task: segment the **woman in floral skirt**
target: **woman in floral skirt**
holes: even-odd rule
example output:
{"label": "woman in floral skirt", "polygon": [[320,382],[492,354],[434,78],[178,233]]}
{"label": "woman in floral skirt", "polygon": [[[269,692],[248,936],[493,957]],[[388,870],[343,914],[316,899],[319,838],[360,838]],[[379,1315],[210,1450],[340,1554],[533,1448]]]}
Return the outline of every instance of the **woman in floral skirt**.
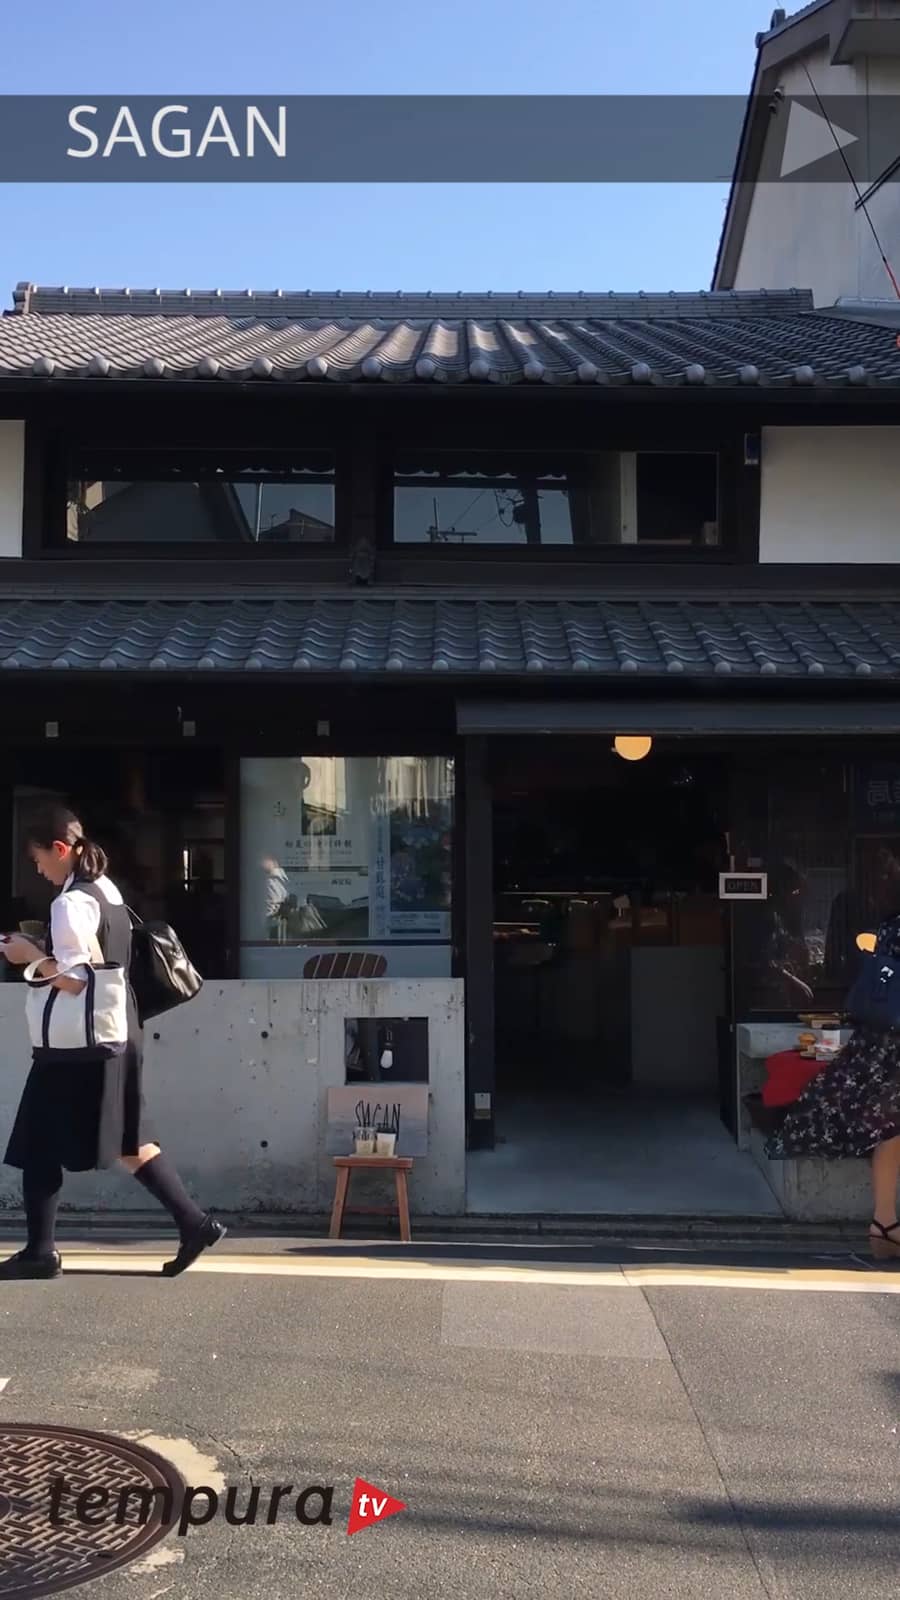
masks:
{"label": "woman in floral skirt", "polygon": [[[900,1028],[883,1032],[859,1025],[835,1059],[816,1076],[789,1110],[780,1129],[767,1140],[766,1153],[773,1160],[813,1155],[829,1158],[872,1156],[873,1218],[869,1231],[871,1254],[878,1259],[900,1258],[900,1221],[898,1217],[898,1183],[900,1179]],[[900,914],[882,923],[877,934],[878,954],[900,961]]]}

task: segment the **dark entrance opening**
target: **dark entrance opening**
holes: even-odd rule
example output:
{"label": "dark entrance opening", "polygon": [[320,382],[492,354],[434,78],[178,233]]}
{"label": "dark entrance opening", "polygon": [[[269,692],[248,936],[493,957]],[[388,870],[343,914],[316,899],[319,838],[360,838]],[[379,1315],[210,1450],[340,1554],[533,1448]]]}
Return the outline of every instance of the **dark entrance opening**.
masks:
{"label": "dark entrance opening", "polygon": [[606,741],[584,741],[579,746],[523,752],[498,775],[495,785],[495,946],[498,1094],[524,1087],[537,1092],[556,1092],[561,1085],[589,1096],[644,1083],[699,1086],[716,1083],[715,1020],[725,1007],[725,924],[718,896],[718,872],[726,866],[726,771],[721,758],[652,753],[644,760],[629,763],[613,753]]}
{"label": "dark entrance opening", "polygon": [[[718,895],[719,872],[728,866],[729,764],[725,754],[655,744],[646,759],[631,763],[613,752],[611,738],[555,739],[545,736],[527,746],[505,741],[494,762],[494,940],[496,1055],[496,1151],[476,1154],[470,1166],[469,1209],[675,1212],[768,1209],[753,1200],[766,1187],[759,1173],[748,1176],[752,1196],[729,1182],[728,1164],[747,1165],[723,1119],[720,1071],[722,1038],[729,1012],[728,916]],[[717,1163],[722,1193],[703,1198],[704,1170],[715,1187]]]}

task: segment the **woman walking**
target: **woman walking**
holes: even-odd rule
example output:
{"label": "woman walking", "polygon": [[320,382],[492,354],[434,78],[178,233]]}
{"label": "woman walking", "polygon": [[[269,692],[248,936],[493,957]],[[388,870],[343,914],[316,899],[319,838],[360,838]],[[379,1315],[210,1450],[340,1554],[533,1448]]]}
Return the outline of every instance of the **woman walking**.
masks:
{"label": "woman walking", "polygon": [[[871,1157],[873,1217],[869,1230],[870,1250],[876,1259],[900,1259],[900,1220],[898,1216],[898,1183],[900,1179],[900,1028],[878,1029],[857,1025],[847,1044],[829,1065],[812,1080],[798,1100],[790,1108],[780,1129],[767,1140],[766,1153],[772,1160],[814,1155],[828,1158]],[[879,926],[876,945],[878,955],[900,963],[900,915],[893,915]]]}
{"label": "woman walking", "polygon": [[[36,1049],[5,1156],[5,1164],[21,1169],[27,1236],[25,1249],[0,1264],[0,1279],[55,1278],[63,1270],[55,1238],[55,1221],[64,1172],[103,1169],[119,1163],[170,1213],[180,1232],[180,1248],[161,1270],[169,1277],[180,1273],[225,1235],[225,1228],[191,1199],[172,1165],[142,1125],[142,1034],[134,996],[129,984],[127,994],[128,1037],[125,1051],[111,1056],[80,1051],[75,1055],[56,1049]],[[18,934],[9,935],[0,947],[8,962],[23,967],[36,963],[35,976],[72,995],[83,991],[98,944],[104,960],[129,971],[131,952],[131,919],[117,886],[106,876],[107,860],[104,850],[86,838],[80,822],[70,811],[55,806],[35,821],[27,832],[27,850],[39,874],[59,890],[52,903],[46,952]]]}

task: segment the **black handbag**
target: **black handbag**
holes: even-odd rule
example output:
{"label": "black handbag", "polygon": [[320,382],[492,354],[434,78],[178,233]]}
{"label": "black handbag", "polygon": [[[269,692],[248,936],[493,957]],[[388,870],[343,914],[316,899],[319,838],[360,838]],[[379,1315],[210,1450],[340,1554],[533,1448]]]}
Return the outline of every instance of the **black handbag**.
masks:
{"label": "black handbag", "polygon": [[129,908],[132,925],[132,950],[129,976],[141,1023],[163,1014],[195,997],[202,987],[204,981],[192,964],[177,935],[168,924],[161,922],[144,922]]}

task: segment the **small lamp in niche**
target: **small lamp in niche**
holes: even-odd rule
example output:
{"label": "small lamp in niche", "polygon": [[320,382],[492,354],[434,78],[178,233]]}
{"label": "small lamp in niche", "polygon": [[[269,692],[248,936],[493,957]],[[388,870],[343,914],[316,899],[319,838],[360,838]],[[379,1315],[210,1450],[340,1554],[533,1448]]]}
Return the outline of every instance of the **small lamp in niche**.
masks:
{"label": "small lamp in niche", "polygon": [[653,742],[651,737],[646,735],[619,735],[615,738],[613,748],[616,754],[626,761],[635,762],[645,759],[651,751]]}

